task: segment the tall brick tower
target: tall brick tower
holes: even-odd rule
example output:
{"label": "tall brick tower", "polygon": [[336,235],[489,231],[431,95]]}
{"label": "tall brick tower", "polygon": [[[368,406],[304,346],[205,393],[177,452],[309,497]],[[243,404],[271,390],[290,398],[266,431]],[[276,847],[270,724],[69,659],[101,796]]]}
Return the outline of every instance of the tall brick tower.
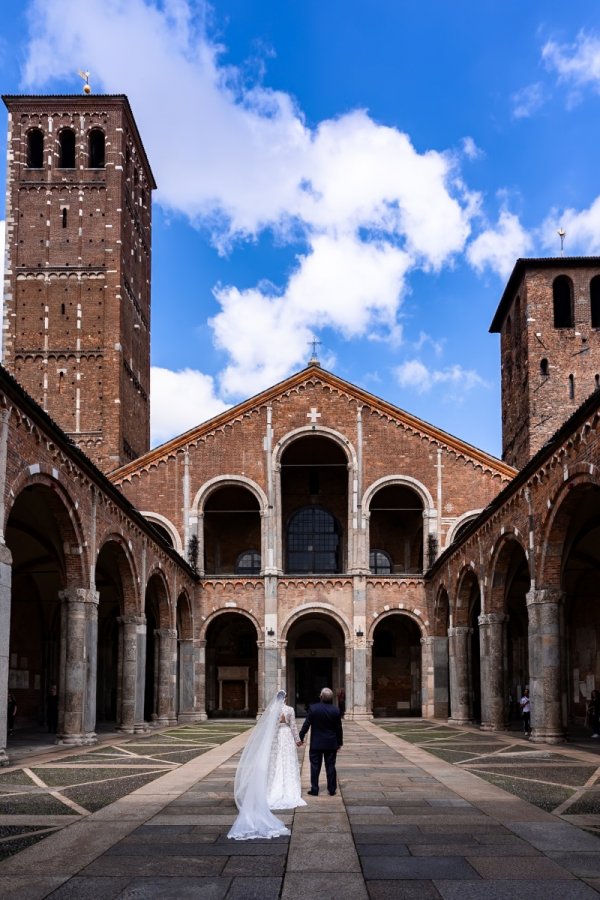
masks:
{"label": "tall brick tower", "polygon": [[6,264],[4,298],[3,364],[99,467],[108,472],[144,453],[149,447],[151,192],[156,186],[128,100],[124,95],[3,96],[9,112],[6,222]]}
{"label": "tall brick tower", "polygon": [[510,277],[490,328],[490,332],[501,333],[503,460],[521,469],[588,396],[600,387],[600,257],[557,257],[541,259],[519,259]]}

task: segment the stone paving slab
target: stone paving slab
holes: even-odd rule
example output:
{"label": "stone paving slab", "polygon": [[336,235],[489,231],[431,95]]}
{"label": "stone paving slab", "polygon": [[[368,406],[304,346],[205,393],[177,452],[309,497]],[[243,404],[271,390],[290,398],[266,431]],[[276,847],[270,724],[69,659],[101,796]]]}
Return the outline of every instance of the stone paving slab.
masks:
{"label": "stone paving slab", "polygon": [[[528,900],[585,900],[598,896],[600,883],[600,839],[494,786],[367,722],[345,724],[345,747],[338,760],[340,790],[333,799],[323,791],[300,809],[279,814],[291,829],[291,836],[268,841],[234,842],[225,837],[236,813],[232,798],[235,767],[247,734],[240,735],[99,811],[0,863],[0,896],[36,900],[49,896],[55,900],[164,898],[168,900],[195,897],[211,900],[299,900],[309,896],[324,900],[385,900],[389,898],[496,898],[500,900],[526,894]],[[302,773],[303,791],[309,787],[308,754],[304,754]]]}

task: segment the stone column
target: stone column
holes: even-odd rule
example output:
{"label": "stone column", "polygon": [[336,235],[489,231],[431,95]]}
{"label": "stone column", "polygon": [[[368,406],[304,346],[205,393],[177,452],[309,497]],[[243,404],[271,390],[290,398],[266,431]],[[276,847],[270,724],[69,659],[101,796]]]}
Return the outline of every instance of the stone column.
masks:
{"label": "stone column", "polygon": [[481,729],[487,731],[498,731],[506,729],[506,713],[507,703],[504,691],[504,640],[506,616],[501,613],[481,614],[478,618],[480,641],[481,697]]}
{"label": "stone column", "polygon": [[197,651],[197,675],[196,688],[197,692],[196,699],[196,706],[200,721],[205,721],[208,719],[206,705],[206,640],[199,640],[196,645]]}
{"label": "stone column", "polygon": [[5,712],[7,707],[8,693],[10,637],[11,601],[11,589],[12,559],[11,554],[7,546],[1,542],[0,547],[0,709],[3,713],[0,717],[0,766],[9,765],[9,759],[6,754],[7,734],[7,718]]}
{"label": "stone column", "polygon": [[97,708],[97,667],[98,645],[98,618],[99,592],[90,591],[85,607],[85,642],[86,652],[85,656],[86,670],[85,674],[86,684],[83,725],[86,736],[92,742],[97,741],[95,732]]}
{"label": "stone column", "polygon": [[274,574],[264,576],[264,589],[265,593],[264,640],[259,640],[258,714],[262,712],[279,689],[286,689],[286,685],[280,682],[281,675],[279,662],[278,641],[278,578]]}
{"label": "stone column", "polygon": [[351,719],[369,719],[373,713],[370,707],[370,693],[367,689],[367,683],[370,672],[370,651],[368,654],[366,628],[367,588],[367,577],[365,573],[353,575],[353,599],[354,613],[352,622],[353,626],[353,635],[351,635],[351,645],[352,651],[350,663],[351,676],[350,694],[347,698],[347,705],[346,718]]}
{"label": "stone column", "polygon": [[472,723],[471,675],[470,666],[470,642],[473,629],[467,626],[454,626],[449,629],[449,655],[451,710],[450,724],[460,725]]}
{"label": "stone column", "polygon": [[431,637],[420,638],[421,652],[421,713],[424,718],[429,718],[433,716],[433,667]]}
{"label": "stone column", "polygon": [[199,716],[196,710],[194,677],[195,667],[195,660],[194,643],[192,639],[179,639],[179,710],[177,718],[178,724],[199,722]]}
{"label": "stone column", "polygon": [[136,706],[137,665],[137,652],[138,648],[137,627],[145,624],[145,618],[136,616],[120,616],[117,620],[120,627],[119,642],[119,661],[120,681],[119,690],[120,700],[118,730],[127,733],[134,733]]}
{"label": "stone column", "polygon": [[149,726],[144,717],[146,673],[146,643],[147,621],[145,616],[136,617],[137,623],[135,628],[136,652],[135,695],[134,733],[144,733],[149,730]]}
{"label": "stone column", "polygon": [[160,727],[176,724],[175,701],[176,677],[176,663],[177,659],[176,650],[177,633],[175,629],[162,628],[155,631],[157,646],[157,663],[156,724]]}
{"label": "stone column", "polygon": [[532,734],[530,740],[534,742],[555,744],[564,741],[565,737],[561,711],[561,641],[560,626],[562,593],[557,589],[533,589],[527,593],[527,608],[529,623],[529,662]]}
{"label": "stone column", "polygon": [[[59,592],[61,603],[61,667],[59,697],[59,732],[57,743],[73,745],[92,744],[96,742],[96,734],[86,732],[86,706],[89,702],[88,683],[88,658],[90,651],[88,643],[94,633],[93,624],[95,618],[97,631],[97,607],[100,596],[96,591],[72,588]],[[87,607],[92,603],[95,607],[95,614],[89,612]],[[95,676],[94,674],[93,691],[95,705]],[[95,658],[95,647],[93,653]]]}
{"label": "stone column", "polygon": [[427,714],[433,717],[447,719],[449,715],[449,659],[448,636],[434,636],[426,639],[430,644],[431,665],[433,670],[432,677],[432,694],[428,699],[433,711]]}

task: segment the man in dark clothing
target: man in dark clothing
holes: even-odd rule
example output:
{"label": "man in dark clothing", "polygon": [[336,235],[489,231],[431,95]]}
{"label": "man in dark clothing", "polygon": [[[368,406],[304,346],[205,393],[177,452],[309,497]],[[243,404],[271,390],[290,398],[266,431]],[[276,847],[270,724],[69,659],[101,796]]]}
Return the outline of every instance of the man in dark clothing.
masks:
{"label": "man in dark clothing", "polygon": [[319,777],[323,760],[325,764],[328,793],[333,796],[336,792],[337,787],[336,764],[337,750],[343,746],[343,734],[341,717],[339,709],[333,705],[334,694],[329,688],[324,688],[320,695],[320,702],[310,706],[299,736],[302,743],[308,731],[312,728],[309,756],[311,769],[311,788],[308,793],[313,796],[319,795]]}

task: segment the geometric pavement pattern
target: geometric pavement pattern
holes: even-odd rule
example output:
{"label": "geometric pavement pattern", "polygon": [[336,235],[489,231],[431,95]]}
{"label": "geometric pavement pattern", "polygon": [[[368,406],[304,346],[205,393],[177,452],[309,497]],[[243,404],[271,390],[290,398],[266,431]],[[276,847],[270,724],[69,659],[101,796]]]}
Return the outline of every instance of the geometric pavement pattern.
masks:
{"label": "geometric pavement pattern", "polygon": [[19,766],[0,771],[0,859],[13,855],[65,826],[94,812],[252,727],[249,723],[225,722],[181,726],[145,736],[137,736],[83,752],[77,751],[72,755],[62,755],[57,759],[29,766]]}
{"label": "geometric pavement pattern", "polygon": [[386,725],[378,721],[379,726],[445,761],[464,769],[522,799],[587,830],[600,834],[600,765],[592,752],[570,748],[568,754],[561,753],[560,745],[553,749],[529,743],[520,735],[518,740],[512,739],[510,733],[483,733],[455,728],[424,720]]}

